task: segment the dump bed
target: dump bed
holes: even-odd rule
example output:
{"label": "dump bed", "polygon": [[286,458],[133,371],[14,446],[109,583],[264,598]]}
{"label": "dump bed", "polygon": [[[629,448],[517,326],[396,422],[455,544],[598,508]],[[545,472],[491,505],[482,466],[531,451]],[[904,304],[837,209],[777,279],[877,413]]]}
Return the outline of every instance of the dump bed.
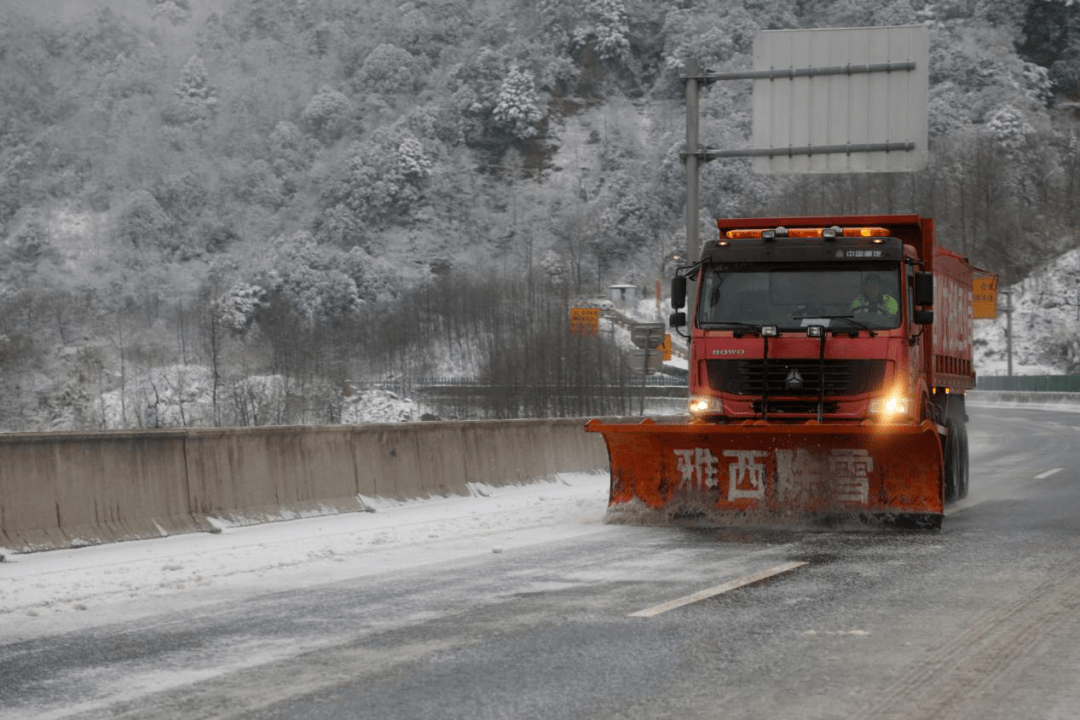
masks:
{"label": "dump bed", "polygon": [[945,388],[961,390],[975,388],[975,374],[972,361],[972,307],[974,270],[964,258],[948,250],[936,246],[933,256],[932,271],[935,277],[934,318],[930,348],[927,359],[927,382],[930,387]]}

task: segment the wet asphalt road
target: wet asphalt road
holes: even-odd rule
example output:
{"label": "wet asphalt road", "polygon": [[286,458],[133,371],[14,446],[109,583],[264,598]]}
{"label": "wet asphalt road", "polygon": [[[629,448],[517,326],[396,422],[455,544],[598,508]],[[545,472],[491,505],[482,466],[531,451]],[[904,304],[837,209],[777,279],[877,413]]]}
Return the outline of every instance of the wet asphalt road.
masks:
{"label": "wet asphalt road", "polygon": [[[973,405],[971,495],[950,510],[941,532],[711,530],[603,525],[583,537],[379,576],[304,588],[5,645],[0,640],[0,717],[215,718],[1053,718],[1080,716],[1080,414]],[[761,581],[641,618],[635,613],[793,563],[806,563]],[[120,697],[102,695],[119,681],[129,688]],[[171,689],[156,690],[164,676]]]}

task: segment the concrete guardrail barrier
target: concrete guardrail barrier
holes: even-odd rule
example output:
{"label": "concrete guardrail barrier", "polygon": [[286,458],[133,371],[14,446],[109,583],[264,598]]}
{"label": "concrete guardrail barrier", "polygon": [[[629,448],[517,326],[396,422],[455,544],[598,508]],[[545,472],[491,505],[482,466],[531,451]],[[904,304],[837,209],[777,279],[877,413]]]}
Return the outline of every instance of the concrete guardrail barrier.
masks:
{"label": "concrete guardrail barrier", "polygon": [[[365,509],[363,497],[406,499],[469,493],[469,483],[500,485],[540,481],[561,472],[606,471],[607,455],[601,435],[583,432],[583,419],[550,419],[466,422],[445,422],[335,426],[185,429],[79,433],[20,433],[0,435],[0,546],[23,552],[213,530],[212,517],[243,524]],[[971,402],[1080,403],[1080,392],[971,391]]]}
{"label": "concrete guardrail barrier", "polygon": [[601,436],[583,432],[584,419],[473,421],[335,426],[184,429],[89,433],[20,433],[0,435],[0,546],[22,552],[213,530],[210,518],[249,523],[365,509],[363,496],[404,499],[469,493],[469,483],[500,485],[540,481],[562,472],[607,471],[607,453]]}

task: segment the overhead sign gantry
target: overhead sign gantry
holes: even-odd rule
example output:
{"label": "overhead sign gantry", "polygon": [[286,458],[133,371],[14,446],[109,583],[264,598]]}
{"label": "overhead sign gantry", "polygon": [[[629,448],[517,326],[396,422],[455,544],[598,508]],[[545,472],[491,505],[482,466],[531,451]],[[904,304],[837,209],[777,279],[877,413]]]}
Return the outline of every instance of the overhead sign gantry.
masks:
{"label": "overhead sign gantry", "polygon": [[[685,159],[687,172],[687,247],[691,260],[700,256],[698,229],[700,163],[720,158],[752,157],[754,170],[763,173],[833,173],[913,171],[925,167],[927,160],[927,117],[929,38],[927,27],[920,26],[764,31],[755,41],[753,70],[710,72],[691,59],[684,66],[687,114]],[[753,148],[717,149],[699,143],[699,98],[700,88],[718,80],[753,80]]]}

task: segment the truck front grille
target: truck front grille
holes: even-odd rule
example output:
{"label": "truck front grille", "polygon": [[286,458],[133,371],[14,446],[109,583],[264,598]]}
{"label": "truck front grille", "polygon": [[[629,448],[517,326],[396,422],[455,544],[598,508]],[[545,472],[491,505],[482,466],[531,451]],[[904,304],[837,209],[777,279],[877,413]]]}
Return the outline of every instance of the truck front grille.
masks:
{"label": "truck front grille", "polygon": [[818,360],[776,358],[769,359],[767,365],[761,360],[708,360],[707,367],[709,385],[713,390],[740,395],[762,396],[767,392],[769,396],[803,397],[810,396],[817,397],[823,381],[825,396],[845,396],[865,393],[880,387],[884,379],[886,360],[825,360],[824,365]]}
{"label": "truck front grille", "polygon": [[[776,400],[770,399],[768,403],[769,414],[817,414],[817,400],[798,400],[780,399]],[[824,401],[822,409],[823,414],[831,414],[837,412],[839,406],[837,402]],[[763,413],[763,400],[753,400],[752,405],[753,411],[759,414]]]}

